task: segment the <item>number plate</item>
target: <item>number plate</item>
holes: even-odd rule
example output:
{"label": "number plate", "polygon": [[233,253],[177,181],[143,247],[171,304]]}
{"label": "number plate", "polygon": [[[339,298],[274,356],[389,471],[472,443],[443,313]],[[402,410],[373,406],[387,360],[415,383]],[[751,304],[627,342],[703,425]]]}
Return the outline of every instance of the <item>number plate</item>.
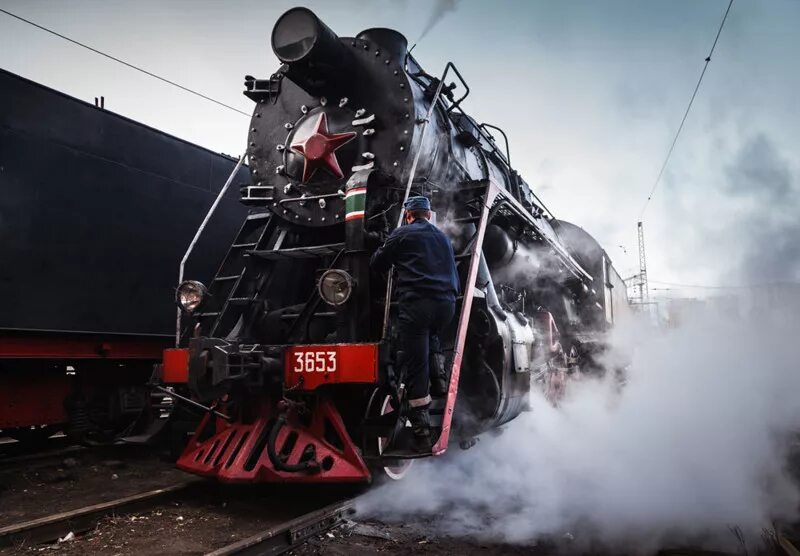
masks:
{"label": "number plate", "polygon": [[291,353],[291,371],[295,373],[323,373],[321,372],[329,373],[336,372],[337,368],[337,351],[328,349],[306,348],[296,348]]}
{"label": "number plate", "polygon": [[345,383],[373,383],[377,381],[378,344],[329,344],[327,345],[314,345],[292,346],[287,348],[284,357],[285,363],[284,383],[287,388],[303,390],[313,390],[321,385]]}

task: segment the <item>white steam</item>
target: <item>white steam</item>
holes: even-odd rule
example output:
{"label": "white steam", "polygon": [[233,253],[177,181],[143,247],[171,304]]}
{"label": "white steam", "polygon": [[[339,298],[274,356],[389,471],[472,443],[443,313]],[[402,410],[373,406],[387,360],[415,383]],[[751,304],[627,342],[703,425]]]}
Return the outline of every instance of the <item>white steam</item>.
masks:
{"label": "white steam", "polygon": [[795,346],[797,329],[760,320],[727,322],[705,318],[686,323],[679,329],[648,333],[638,324],[632,334],[619,333],[618,344],[632,338],[637,342],[627,384],[621,392],[608,381],[572,383],[568,397],[557,410],[535,394],[532,411],[511,422],[500,436],[484,435],[476,447],[463,453],[454,445],[445,457],[419,462],[404,481],[370,491],[360,506],[361,515],[390,521],[413,518],[445,534],[476,536],[526,544],[542,538],[561,539],[568,532],[583,546],[645,551],[687,543],[729,548],[737,542],[730,529],[740,527],[750,547],[759,545],[762,528],[769,528],[776,519],[796,519],[800,496],[796,485],[786,472],[787,451],[800,422],[800,377]]}
{"label": "white steam", "polygon": [[441,21],[446,17],[448,13],[453,12],[457,9],[459,0],[435,0],[432,4],[432,11],[417,41],[419,42]]}

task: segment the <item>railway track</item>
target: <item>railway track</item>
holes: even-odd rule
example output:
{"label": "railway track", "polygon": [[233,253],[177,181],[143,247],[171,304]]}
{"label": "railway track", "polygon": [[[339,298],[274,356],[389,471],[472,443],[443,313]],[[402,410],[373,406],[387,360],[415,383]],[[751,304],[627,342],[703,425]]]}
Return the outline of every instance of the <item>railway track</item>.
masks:
{"label": "railway track", "polygon": [[[220,491],[220,485],[193,478],[169,486],[72,510],[57,513],[22,522],[0,527],[0,554],[11,554],[38,545],[53,543],[72,532],[80,541],[80,535],[94,530],[106,519],[155,512],[179,503],[190,504],[194,500]],[[287,507],[286,498],[279,490],[275,495],[265,499],[260,499],[253,506],[266,521],[266,526],[259,528],[255,534],[242,535],[233,542],[208,551],[208,555],[263,555],[280,554],[300,544],[310,537],[322,533],[339,524],[353,508],[354,498],[335,495],[336,500],[330,504],[330,496],[324,497],[316,503],[309,498],[304,504]],[[234,490],[229,492],[232,498],[248,496]],[[191,535],[197,532],[193,529],[188,528],[180,534]],[[130,553],[140,553],[133,545]]]}
{"label": "railway track", "polygon": [[0,457],[0,473],[12,471],[16,469],[49,462],[86,453],[90,449],[84,446],[74,445],[62,448],[58,448],[4,457]]}
{"label": "railway track", "polygon": [[0,466],[7,462],[12,462],[22,460],[26,458],[35,458],[40,454],[44,454],[53,453],[80,447],[73,445],[64,435],[60,435],[47,439],[46,441],[34,444],[22,442],[5,437],[0,437]]}
{"label": "railway track", "polygon": [[206,554],[206,556],[266,556],[285,552],[295,547],[309,538],[324,532],[342,523],[345,518],[354,509],[355,499],[348,499],[325,507],[271,527],[247,538]]}
{"label": "railway track", "polygon": [[167,487],[67,511],[46,516],[0,528],[0,547],[19,546],[52,542],[71,532],[77,534],[90,530],[103,518],[112,515],[123,514],[150,508],[169,501],[179,495],[187,493],[191,488],[196,487],[199,481],[193,480]]}

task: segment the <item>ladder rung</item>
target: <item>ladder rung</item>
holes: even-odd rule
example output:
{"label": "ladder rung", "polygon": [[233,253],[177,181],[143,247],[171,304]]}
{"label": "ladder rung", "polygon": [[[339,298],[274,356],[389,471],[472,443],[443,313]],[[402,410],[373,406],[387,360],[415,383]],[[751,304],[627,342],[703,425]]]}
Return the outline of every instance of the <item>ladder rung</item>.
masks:
{"label": "ladder rung", "polygon": [[310,258],[336,254],[345,247],[345,243],[300,247],[276,250],[266,250],[252,251],[251,254],[260,258],[268,260],[275,260],[285,258]]}
{"label": "ladder rung", "polygon": [[455,259],[458,261],[465,259],[471,259],[472,255],[472,253],[460,253],[462,254],[455,255]]}
{"label": "ladder rung", "polygon": [[243,297],[231,297],[233,298],[229,298],[228,302],[231,304],[247,304],[251,302],[253,298]]}
{"label": "ladder rung", "polygon": [[203,318],[219,316],[221,312],[207,312],[205,313],[198,313],[196,316],[199,318]]}
{"label": "ladder rung", "polygon": [[245,243],[241,244],[235,244],[231,245],[231,249],[236,248],[236,249],[243,248],[253,248],[257,246],[257,243]]}
{"label": "ladder rung", "polygon": [[[336,314],[336,312],[320,312],[318,313],[314,313],[310,315],[311,318],[316,317],[334,317]],[[298,318],[301,315],[298,313],[286,313],[280,316],[282,320],[290,320]]]}
{"label": "ladder rung", "polygon": [[238,275],[229,275],[231,276],[226,276],[214,277],[213,282],[231,281],[236,280],[241,276]]}
{"label": "ladder rung", "polygon": [[262,213],[248,214],[247,219],[248,221],[265,219],[270,218],[272,213],[270,212],[264,212]]}

